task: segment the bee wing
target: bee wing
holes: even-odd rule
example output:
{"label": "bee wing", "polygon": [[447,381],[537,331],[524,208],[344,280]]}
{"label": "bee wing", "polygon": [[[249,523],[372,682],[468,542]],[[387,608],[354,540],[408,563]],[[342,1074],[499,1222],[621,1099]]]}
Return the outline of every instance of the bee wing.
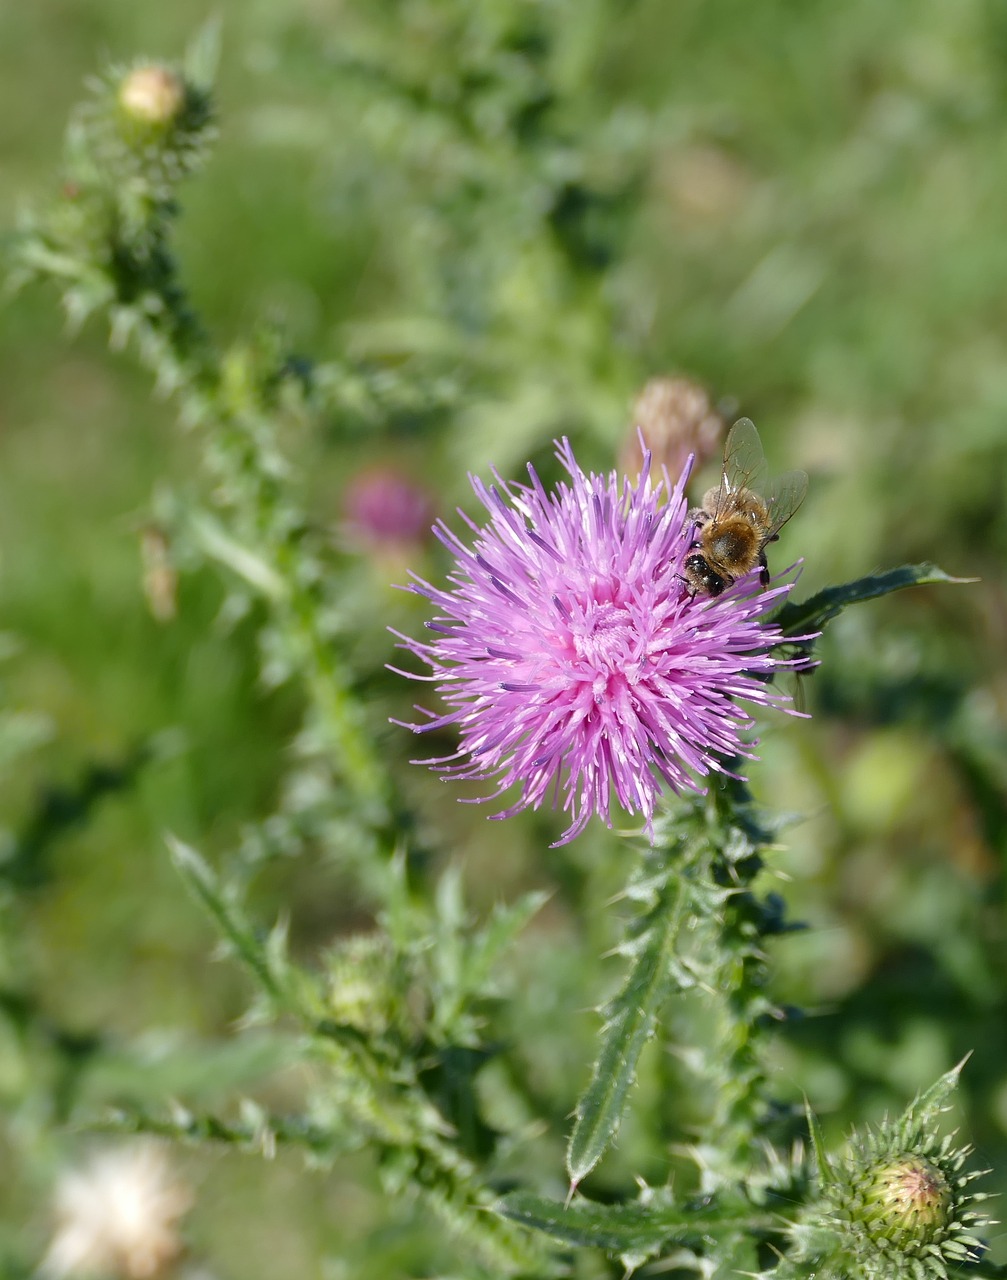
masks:
{"label": "bee wing", "polygon": [[769,512],[770,526],[764,541],[772,539],[798,509],[805,498],[808,486],[808,476],[804,470],[794,470],[781,475],[772,482],[764,495]]}
{"label": "bee wing", "polygon": [[726,513],[731,504],[732,496],[742,489],[749,489],[761,495],[764,486],[766,466],[762,445],[754,423],[749,418],[741,418],[733,425],[728,435],[725,445],[722,478],[715,511],[710,514],[715,516]]}

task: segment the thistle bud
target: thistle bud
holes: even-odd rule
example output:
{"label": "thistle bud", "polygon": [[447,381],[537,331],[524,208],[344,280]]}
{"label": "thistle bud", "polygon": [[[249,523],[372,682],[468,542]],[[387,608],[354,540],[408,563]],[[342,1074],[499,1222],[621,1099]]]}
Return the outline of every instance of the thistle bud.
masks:
{"label": "thistle bud", "polygon": [[954,1204],[954,1187],[938,1164],[929,1159],[907,1154],[872,1170],[864,1189],[861,1213],[867,1232],[879,1243],[889,1243],[897,1247],[926,1246],[939,1239],[952,1220]]}
{"label": "thistle bud", "polygon": [[355,935],[341,941],[333,950],[328,959],[329,980],[328,1005],[330,1015],[338,1022],[353,1026],[371,1035],[380,1035],[387,1030],[393,1019],[390,979],[392,959],[386,938],[376,935]]}
{"label": "thistle bud", "polygon": [[938,1142],[921,1138],[915,1151],[888,1154],[862,1145],[852,1153],[830,1196],[833,1221],[845,1223],[845,1248],[859,1263],[863,1274],[881,1280],[943,1280],[949,1266],[976,1260],[983,1248],[974,1231],[989,1223],[982,1213],[968,1206],[978,1198],[966,1190],[972,1176],[961,1172],[968,1149],[954,1150]]}
{"label": "thistle bud", "polygon": [[144,62],[127,69],[113,66],[92,83],[92,97],[78,108],[79,134],[102,178],[114,190],[125,225],[144,222],[158,203],[169,199],[177,182],[198,166],[212,137],[212,106],[208,91],[195,85],[179,71],[165,64]]}
{"label": "thistle bud", "polygon": [[178,120],[186,104],[186,86],[180,75],[166,66],[153,64],[139,66],[130,71],[123,79],[118,92],[119,105],[125,115],[135,123],[157,130],[167,130]]}
{"label": "thistle bud", "polygon": [[630,428],[620,454],[620,470],[632,479],[639,475],[643,462],[640,435],[653,456],[652,470],[658,472],[664,466],[673,478],[679,475],[689,454],[695,454],[698,466],[717,453],[724,430],[724,421],[713,406],[705,388],[684,377],[656,377],[647,382],[634,403]]}
{"label": "thistle bud", "polygon": [[985,1248],[976,1233],[992,1222],[976,1205],[985,1197],[970,1190],[970,1184],[979,1174],[962,1171],[971,1148],[954,1146],[951,1138],[939,1136],[937,1121],[956,1082],[960,1066],[918,1097],[902,1116],[854,1136],[843,1158],[826,1156],[816,1124],[810,1119],[822,1197],[794,1236],[803,1242],[796,1259],[822,1268],[825,1274],[851,1274],[867,1280],[947,1280],[950,1268],[977,1260]]}

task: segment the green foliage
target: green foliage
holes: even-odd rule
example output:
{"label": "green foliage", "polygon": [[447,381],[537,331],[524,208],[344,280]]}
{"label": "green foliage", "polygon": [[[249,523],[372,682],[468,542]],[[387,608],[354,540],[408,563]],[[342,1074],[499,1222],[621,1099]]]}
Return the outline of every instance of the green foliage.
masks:
{"label": "green foliage", "polygon": [[[1006,541],[1001,499],[1003,378],[994,340],[1002,219],[990,219],[984,260],[952,199],[999,169],[1002,72],[983,6],[923,14],[913,33],[896,5],[791,8],[485,0],[350,1],[334,26],[307,7],[264,6],[224,42],[218,106],[219,25],[205,25],[179,64],[138,59],[105,70],[71,120],[61,178],[6,242],[18,327],[55,346],[29,284],[56,289],[85,362],[122,387],[122,424],[89,455],[77,443],[104,429],[110,395],[29,450],[68,486],[33,525],[39,549],[13,550],[43,487],[6,485],[10,627],[0,741],[9,809],[0,850],[0,1128],[0,1276],[36,1274],[51,1227],[43,1205],[81,1134],[149,1135],[186,1149],[205,1179],[208,1148],[264,1158],[197,1207],[193,1254],[220,1273],[264,1274],[243,1177],[260,1178],[269,1221],[310,1274],[613,1277],[640,1267],[675,1276],[996,1277],[965,1155],[939,1127],[959,1070],[947,1073],[894,1122],[875,1118],[977,1043],[970,1117],[1003,1167],[1003,875],[1007,748],[996,712],[1003,669],[996,594],[934,591],[860,611],[848,607],[914,587],[969,582],[922,562],[823,587],[866,563],[931,556],[995,582]],[[416,776],[388,719],[405,715],[385,628],[418,618],[386,582],[441,571],[428,547],[361,549],[335,521],[335,499],[362,466],[394,463],[455,505],[468,468],[512,473],[569,431],[591,465],[611,466],[632,390],[669,365],[738,395],[793,431],[787,450],[814,473],[809,508],[783,535],[805,550],[814,589],[776,614],[798,671],[818,658],[814,724],[767,735],[760,774],[669,805],[648,848],[598,835],[545,855],[552,819],[534,814],[485,833]],[[151,621],[109,533],[141,530]],[[227,964],[206,969],[207,936],[167,872],[162,831],[178,876],[208,916]],[[143,391],[93,347],[97,328],[141,368]],[[769,806],[812,814],[782,851]],[[81,503],[97,535],[65,522]],[[843,1148],[828,1112],[859,1133]],[[230,47],[255,84],[237,89]],[[113,28],[118,0],[93,0]],[[791,899],[813,928],[790,925]]]}
{"label": "green foliage", "polygon": [[749,887],[763,866],[760,851],[769,838],[754,822],[749,799],[741,787],[715,792],[710,802],[678,806],[663,823],[658,838],[627,885],[624,897],[641,906],[617,951],[631,962],[626,982],[605,1008],[602,1044],[589,1087],[579,1102],[566,1163],[574,1187],[593,1169],[616,1134],[644,1046],[653,1037],[668,999],[675,994],[701,990],[712,1014],[712,1043],[678,1048],[710,1076],[717,1110],[704,1121],[705,1191],[736,1176],[734,1160],[747,1157],[757,1136],[761,1071],[755,1046],[760,1021],[777,1013],[764,993],[765,967],[764,938],[785,930],[779,896],[757,899]]}
{"label": "green foliage", "polygon": [[[678,1246],[676,1263],[710,1275],[703,1262],[740,1265],[741,1249],[754,1238],[774,1247],[778,1262],[758,1275],[783,1280],[811,1275],[831,1278],[940,1277],[944,1280],[962,1265],[973,1274],[998,1275],[1000,1268],[979,1262],[985,1247],[974,1233],[992,1224],[981,1209],[970,1207],[986,1199],[967,1190],[978,1174],[961,1172],[970,1149],[954,1147],[952,1136],[938,1137],[936,1124],[958,1082],[961,1064],[917,1097],[898,1119],[884,1121],[877,1130],[855,1134],[842,1157],[828,1154],[816,1118],[808,1112],[814,1171],[810,1178],[798,1152],[789,1178],[770,1186],[772,1195],[798,1191],[808,1200],[804,1212],[795,1219],[790,1210],[770,1212],[764,1193],[740,1192],[738,1183],[692,1200],[676,1201],[669,1188],[643,1187],[636,1202],[610,1205],[579,1199],[562,1205],[525,1192],[512,1192],[497,1206],[504,1215],[572,1246],[600,1248],[615,1254],[631,1269]],[[771,1180],[788,1173],[779,1164],[771,1172]]]}
{"label": "green foliage", "polygon": [[933,564],[904,565],[904,566],[834,587],[826,588],[804,601],[798,602],[787,601],[777,613],[776,620],[785,634],[796,636],[803,632],[818,632],[850,605],[884,596],[892,592],[914,586],[942,583],[962,583],[976,580],[953,578]]}

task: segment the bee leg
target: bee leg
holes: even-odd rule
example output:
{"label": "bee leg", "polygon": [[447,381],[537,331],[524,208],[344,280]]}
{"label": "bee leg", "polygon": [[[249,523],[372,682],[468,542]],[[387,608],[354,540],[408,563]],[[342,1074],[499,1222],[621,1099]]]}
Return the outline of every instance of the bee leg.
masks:
{"label": "bee leg", "polygon": [[769,586],[771,579],[770,573],[764,550],[760,552],[758,561],[760,572],[760,583],[763,589]]}

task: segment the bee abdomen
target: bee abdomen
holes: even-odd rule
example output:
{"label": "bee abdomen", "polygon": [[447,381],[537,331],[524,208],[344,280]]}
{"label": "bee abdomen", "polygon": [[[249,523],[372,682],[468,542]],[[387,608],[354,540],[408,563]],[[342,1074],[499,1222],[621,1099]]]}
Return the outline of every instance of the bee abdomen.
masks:
{"label": "bee abdomen", "polygon": [[706,544],[707,552],[713,559],[722,563],[731,564],[735,562],[748,560],[757,552],[758,540],[755,531],[746,523],[739,522],[716,532]]}

